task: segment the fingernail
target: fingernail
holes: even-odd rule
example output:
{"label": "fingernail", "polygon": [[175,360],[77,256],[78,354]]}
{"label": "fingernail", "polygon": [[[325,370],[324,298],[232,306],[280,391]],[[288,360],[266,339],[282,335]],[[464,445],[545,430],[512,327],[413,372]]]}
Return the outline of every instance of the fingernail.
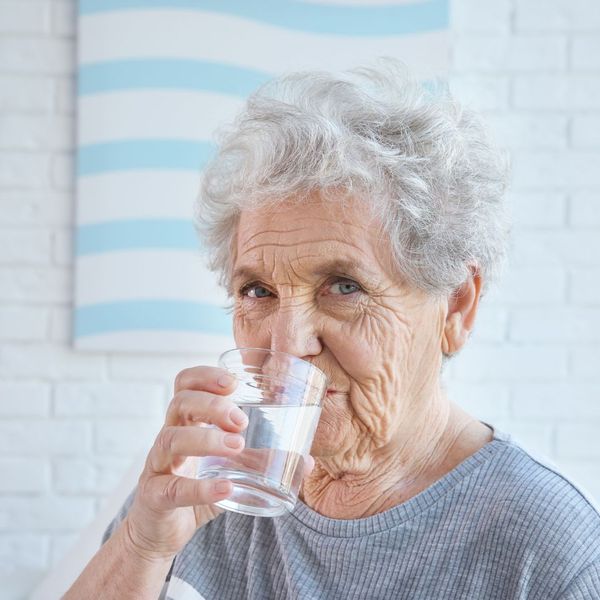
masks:
{"label": "fingernail", "polygon": [[248,420],[247,415],[238,407],[234,407],[230,412],[229,416],[231,421],[238,426],[242,426],[247,424]]}
{"label": "fingernail", "polygon": [[231,386],[235,380],[236,379],[232,376],[227,374],[223,374],[225,375],[222,375],[218,378],[217,383],[222,387],[226,388]]}
{"label": "fingernail", "polygon": [[237,449],[241,447],[243,443],[243,439],[240,435],[236,434],[226,434],[224,437],[224,442],[226,446],[233,449]]}
{"label": "fingernail", "polygon": [[223,480],[219,480],[221,481],[217,481],[214,485],[214,491],[218,494],[222,494],[227,493],[230,491],[231,487],[231,483],[229,481]]}

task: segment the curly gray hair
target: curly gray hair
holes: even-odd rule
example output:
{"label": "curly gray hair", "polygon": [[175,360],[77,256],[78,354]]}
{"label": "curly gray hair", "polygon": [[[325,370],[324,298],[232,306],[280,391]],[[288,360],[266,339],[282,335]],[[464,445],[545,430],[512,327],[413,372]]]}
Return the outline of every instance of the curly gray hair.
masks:
{"label": "curly gray hair", "polygon": [[217,136],[218,150],[204,171],[196,206],[196,226],[208,255],[209,267],[220,275],[220,282],[232,295],[230,280],[235,232],[240,213],[244,210],[294,199],[301,201],[317,191],[323,198],[340,198],[340,191],[369,203],[373,213],[390,242],[399,274],[419,288],[431,294],[450,294],[465,281],[473,265],[482,275],[485,289],[496,278],[505,257],[508,223],[503,197],[507,181],[507,162],[504,154],[495,149],[478,115],[461,107],[447,91],[441,93],[415,81],[400,61],[383,57],[373,66],[358,67],[340,75],[321,71],[293,72],[269,81],[252,94],[232,125],[224,127]]}

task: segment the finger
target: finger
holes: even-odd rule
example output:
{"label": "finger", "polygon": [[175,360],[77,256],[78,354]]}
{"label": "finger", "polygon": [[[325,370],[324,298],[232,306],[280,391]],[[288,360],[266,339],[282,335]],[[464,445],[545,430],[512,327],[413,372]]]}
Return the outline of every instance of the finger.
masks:
{"label": "finger", "polygon": [[153,473],[171,473],[173,468],[181,464],[182,460],[175,460],[180,457],[197,456],[218,456],[231,457],[237,455],[244,447],[244,439],[240,434],[227,432],[216,428],[192,426],[164,426],[159,433],[148,455],[147,465]]}
{"label": "finger", "polygon": [[174,394],[185,389],[208,391],[216,394],[225,395],[230,394],[235,388],[237,384],[236,378],[229,372],[219,367],[201,366],[197,366],[183,370],[176,376],[174,384]]}
{"label": "finger", "polygon": [[233,488],[231,482],[223,479],[207,479],[201,480],[164,474],[153,477],[147,480],[144,490],[150,504],[158,510],[167,510],[180,507],[211,504],[224,499],[231,495]]}
{"label": "finger", "polygon": [[248,419],[244,412],[233,402],[229,398],[204,391],[197,391],[186,389],[175,394],[168,408],[165,420],[166,425],[190,424],[202,422],[212,424],[229,431],[238,431],[246,427],[248,423]]}

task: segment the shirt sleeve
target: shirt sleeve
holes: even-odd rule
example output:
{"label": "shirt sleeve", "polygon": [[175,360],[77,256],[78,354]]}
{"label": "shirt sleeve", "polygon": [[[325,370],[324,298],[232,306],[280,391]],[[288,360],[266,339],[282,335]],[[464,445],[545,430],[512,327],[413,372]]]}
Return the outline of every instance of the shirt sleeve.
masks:
{"label": "shirt sleeve", "polygon": [[556,600],[600,600],[600,562],[595,562],[579,573],[563,593],[558,596]]}

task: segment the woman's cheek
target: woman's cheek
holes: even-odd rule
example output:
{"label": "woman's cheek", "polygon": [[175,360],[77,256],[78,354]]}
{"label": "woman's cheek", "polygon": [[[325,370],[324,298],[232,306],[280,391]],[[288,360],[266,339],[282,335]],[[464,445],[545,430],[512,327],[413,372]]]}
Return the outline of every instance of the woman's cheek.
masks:
{"label": "woman's cheek", "polygon": [[233,334],[237,347],[253,347],[270,348],[271,346],[268,325],[268,319],[261,319],[253,318],[252,314],[240,307],[235,310],[233,316]]}
{"label": "woman's cheek", "polygon": [[342,368],[351,378],[359,381],[367,377],[377,363],[378,347],[374,340],[370,338],[368,332],[363,323],[357,322],[335,328],[324,335],[324,341]]}
{"label": "woman's cheek", "polygon": [[340,394],[338,395],[328,396],[324,399],[320,417],[312,445],[311,454],[317,457],[333,456],[351,446],[356,437],[352,424],[353,415],[346,395]]}

